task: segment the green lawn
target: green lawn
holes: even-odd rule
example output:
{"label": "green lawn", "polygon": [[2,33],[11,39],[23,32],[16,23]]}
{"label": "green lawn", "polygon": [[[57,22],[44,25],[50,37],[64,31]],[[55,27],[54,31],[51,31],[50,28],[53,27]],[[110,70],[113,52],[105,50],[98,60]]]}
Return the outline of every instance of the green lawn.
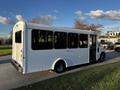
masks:
{"label": "green lawn", "polygon": [[11,54],[12,54],[12,49],[0,49],[0,55]]}
{"label": "green lawn", "polygon": [[116,62],[118,63],[109,64],[95,67],[89,68],[89,69],[76,72],[69,74],[54,78],[47,80],[32,84],[33,85],[30,85],[18,88],[15,90],[120,90],[120,62]]}

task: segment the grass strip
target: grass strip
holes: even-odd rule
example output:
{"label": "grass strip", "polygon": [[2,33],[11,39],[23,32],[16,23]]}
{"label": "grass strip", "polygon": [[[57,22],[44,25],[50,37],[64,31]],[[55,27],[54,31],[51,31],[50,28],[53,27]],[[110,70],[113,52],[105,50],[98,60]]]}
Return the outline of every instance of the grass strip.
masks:
{"label": "grass strip", "polygon": [[0,49],[0,56],[10,54],[12,54],[12,49]]}

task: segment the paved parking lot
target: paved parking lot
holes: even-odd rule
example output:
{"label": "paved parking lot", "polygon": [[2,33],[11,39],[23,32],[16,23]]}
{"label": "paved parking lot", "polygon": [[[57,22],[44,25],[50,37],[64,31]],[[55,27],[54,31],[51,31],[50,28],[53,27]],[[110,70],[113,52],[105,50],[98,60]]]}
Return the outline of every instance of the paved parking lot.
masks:
{"label": "paved parking lot", "polygon": [[107,50],[106,53],[106,60],[114,59],[115,58],[120,57],[120,52],[118,52],[111,50]]}
{"label": "paved parking lot", "polygon": [[[11,55],[8,56],[0,57],[0,90],[5,90],[18,87],[20,86],[29,84],[35,82],[42,80],[47,79],[54,77],[61,75],[59,73],[59,75],[54,72],[47,71],[39,72],[34,73],[30,74],[23,75],[16,70],[12,65],[10,62],[11,56]],[[106,60],[105,62],[92,65],[85,66],[80,68],[78,68],[68,71],[62,74],[70,73],[78,70],[84,69],[98,65],[105,64],[111,62],[112,62],[120,60],[120,52],[108,51],[107,50]]]}

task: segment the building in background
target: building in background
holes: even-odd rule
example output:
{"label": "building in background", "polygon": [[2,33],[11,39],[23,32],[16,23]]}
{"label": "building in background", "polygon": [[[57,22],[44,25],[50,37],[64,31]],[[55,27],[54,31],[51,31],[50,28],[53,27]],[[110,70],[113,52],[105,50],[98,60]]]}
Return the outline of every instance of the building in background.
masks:
{"label": "building in background", "polygon": [[120,36],[120,32],[118,31],[108,31],[106,34],[106,35],[111,36]]}
{"label": "building in background", "polygon": [[101,42],[112,42],[114,44],[116,42],[120,42],[120,32],[116,31],[108,31],[105,35],[101,35],[99,38]]}

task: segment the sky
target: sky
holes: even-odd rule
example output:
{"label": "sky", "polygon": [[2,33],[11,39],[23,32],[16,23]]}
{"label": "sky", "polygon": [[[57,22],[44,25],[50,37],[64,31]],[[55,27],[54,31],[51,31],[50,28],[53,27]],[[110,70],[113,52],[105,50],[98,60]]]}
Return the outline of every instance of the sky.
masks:
{"label": "sky", "polygon": [[74,24],[75,20],[80,20],[86,23],[91,24],[102,24],[104,27],[104,31],[111,30],[115,29],[115,28],[119,29],[120,19],[120,0],[1,0],[0,7],[0,35],[5,34],[11,32],[12,28],[17,21],[22,21],[37,22],[37,23],[50,25],[58,27],[74,27]]}

